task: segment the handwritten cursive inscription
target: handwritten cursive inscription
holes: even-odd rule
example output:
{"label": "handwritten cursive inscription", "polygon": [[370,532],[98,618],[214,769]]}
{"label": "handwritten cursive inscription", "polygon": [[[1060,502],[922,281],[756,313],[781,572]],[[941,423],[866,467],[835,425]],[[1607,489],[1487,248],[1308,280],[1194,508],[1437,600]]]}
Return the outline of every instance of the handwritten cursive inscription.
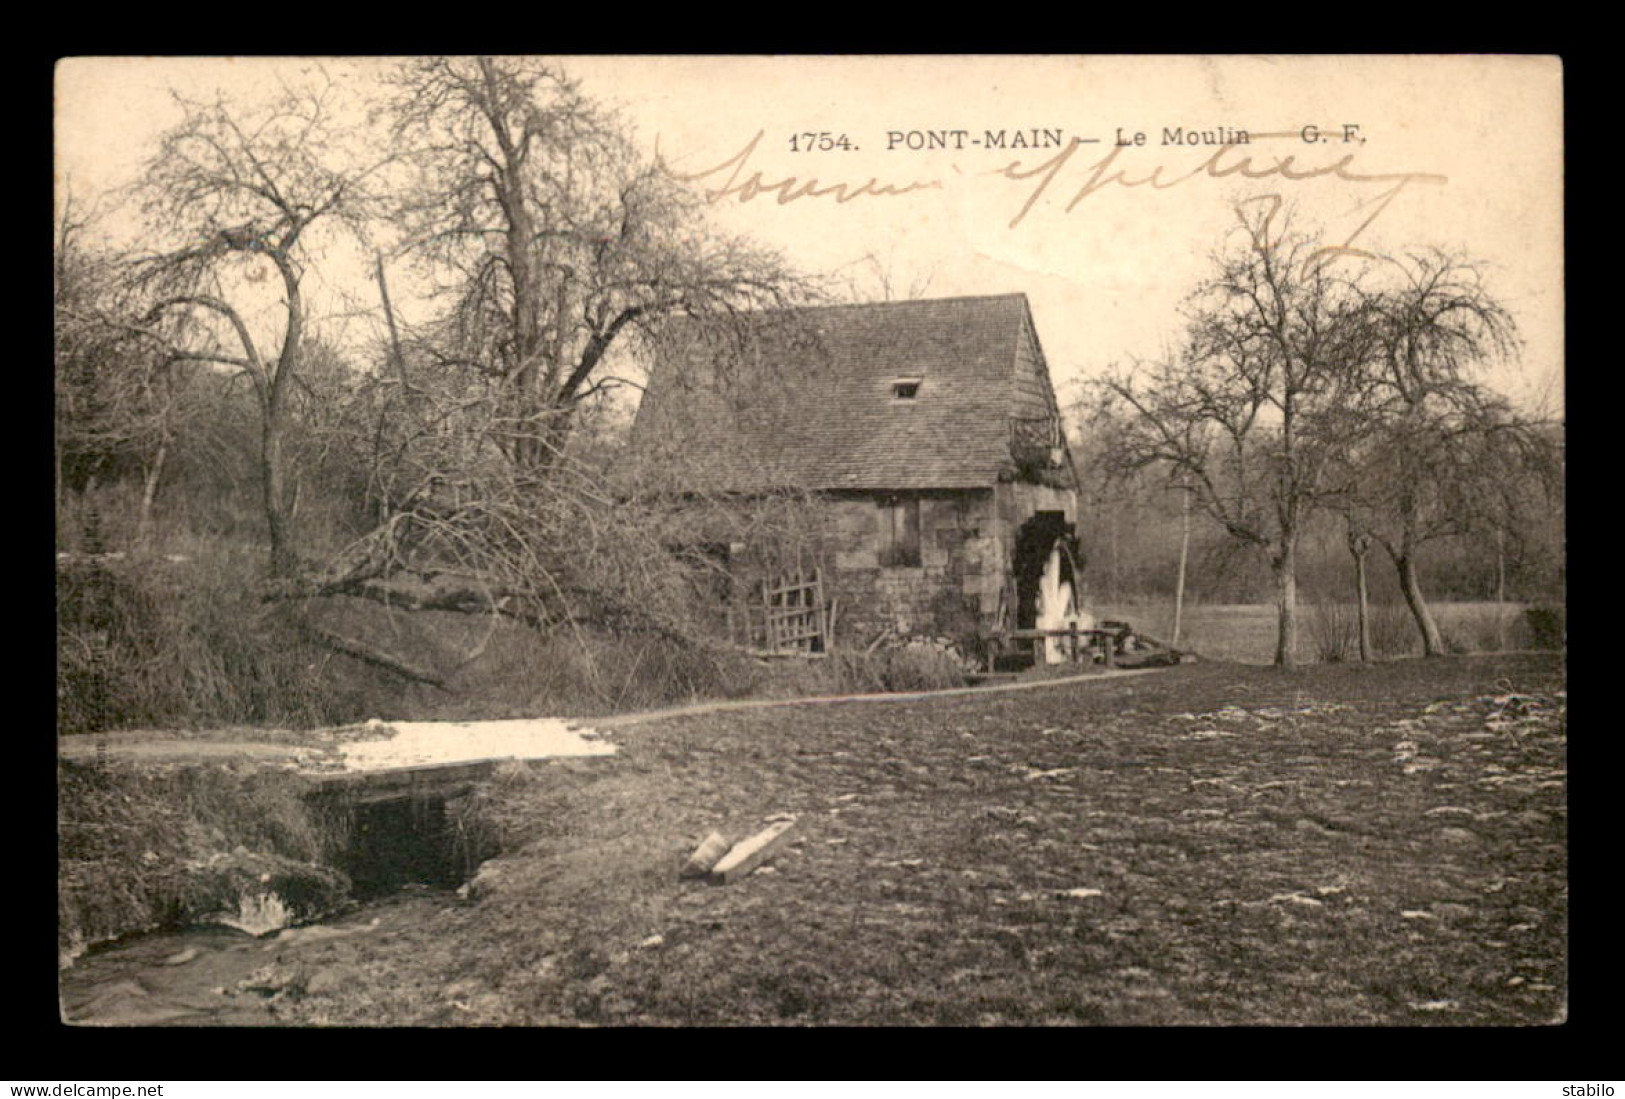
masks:
{"label": "handwritten cursive inscription", "polygon": [[[1300,166],[1295,155],[1271,157],[1272,163],[1263,163],[1254,152],[1239,153],[1237,144],[1225,144],[1188,171],[1171,176],[1166,165],[1156,165],[1134,178],[1116,162],[1126,146],[1117,145],[1086,169],[1085,179],[1064,208],[1069,214],[1085,199],[1113,184],[1127,188],[1147,186],[1157,190],[1166,190],[1199,178],[1221,179],[1236,177],[1249,180],[1271,178],[1294,182],[1325,177],[1356,183],[1389,185],[1360,205],[1374,207],[1341,244],[1318,249],[1313,257],[1320,262],[1340,254],[1368,256],[1353,243],[1409,184],[1447,184],[1448,177],[1436,173],[1414,172],[1365,173],[1352,169],[1357,153],[1346,153],[1330,163]],[[1030,170],[1019,160],[991,173],[1013,181],[1035,180],[1039,181],[1009,224],[1012,229],[1022,222],[1035,204],[1062,173],[1083,143],[1075,138],[1060,153]],[[1291,132],[1251,135],[1253,139],[1300,136]]]}
{"label": "handwritten cursive inscription", "polygon": [[937,179],[923,180],[900,185],[884,183],[873,177],[858,186],[843,182],[820,186],[818,178],[810,178],[803,182],[794,175],[770,182],[764,180],[761,170],[740,179],[765,132],[760,130],[740,152],[712,168],[689,174],[676,173],[661,160],[657,143],[656,164],[673,179],[687,183],[695,183],[729,173],[721,188],[705,191],[706,202],[713,204],[735,195],[741,205],[765,194],[775,194],[778,205],[786,205],[799,199],[832,197],[836,203],[843,204],[860,197],[891,197],[928,189],[940,189],[941,181]]}
{"label": "handwritten cursive inscription", "polygon": [[[1134,170],[1120,160],[1124,151],[1138,146],[1119,142],[1091,164],[1073,163],[1081,146],[1095,142],[1074,137],[1058,153],[1032,167],[1019,159],[985,174],[1020,183],[1034,184],[1007,226],[1019,226],[1049,189],[1069,175],[1082,177],[1063,210],[1072,213],[1084,200],[1112,186],[1166,190],[1200,179],[1276,180],[1293,183],[1323,178],[1381,188],[1356,207],[1370,211],[1341,243],[1319,248],[1312,258],[1320,263],[1340,255],[1369,256],[1354,243],[1411,184],[1447,184],[1446,175],[1418,171],[1370,172],[1355,170],[1358,152],[1346,152],[1329,161],[1303,163],[1297,154],[1266,156],[1255,151],[1255,142],[1269,138],[1308,140],[1302,132],[1250,133],[1247,142],[1229,141],[1190,167],[1176,168],[1161,163]],[[766,131],[759,131],[741,150],[715,166],[693,173],[675,173],[656,152],[657,165],[675,180],[686,183],[721,182],[702,193],[709,204],[732,199],[742,204],[770,194],[780,206],[808,198],[831,198],[840,205],[862,197],[894,197],[944,186],[939,177],[898,184],[872,177],[862,183],[830,182],[792,176],[770,181],[750,164]]]}

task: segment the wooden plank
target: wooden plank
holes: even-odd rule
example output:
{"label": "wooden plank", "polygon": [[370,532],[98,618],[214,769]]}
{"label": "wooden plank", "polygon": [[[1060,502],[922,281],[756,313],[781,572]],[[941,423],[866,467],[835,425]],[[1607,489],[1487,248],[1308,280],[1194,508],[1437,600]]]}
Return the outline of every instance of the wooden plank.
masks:
{"label": "wooden plank", "polygon": [[[1071,636],[1072,631],[1066,628],[1052,629],[1029,628],[1006,631],[997,636],[1013,639],[1041,639],[1053,637],[1066,638]],[[1076,632],[1079,637],[1115,637],[1117,632],[1112,630],[1078,628]]]}
{"label": "wooden plank", "polygon": [[830,627],[827,615],[821,567],[814,566],[812,577],[812,585],[809,591],[809,603],[813,616],[811,624],[814,634],[808,645],[809,651],[815,647],[821,651],[828,651]]}
{"label": "wooden plank", "polygon": [[[1042,637],[1072,637],[1071,629],[1062,628],[1060,629],[1007,629],[1001,634],[993,634],[997,637],[1014,637],[1028,641]],[[1116,637],[1115,629],[1078,629],[1077,637]]]}
{"label": "wooden plank", "polygon": [[721,833],[711,832],[691,854],[680,871],[680,877],[685,878],[704,877],[730,849],[726,839]]}
{"label": "wooden plank", "polygon": [[486,759],[453,764],[431,764],[372,771],[330,773],[307,776],[314,785],[313,794],[340,794],[362,803],[406,797],[456,797],[472,789],[475,783],[487,779],[503,760]]}
{"label": "wooden plank", "polygon": [[794,820],[783,820],[737,844],[711,869],[709,880],[714,884],[728,884],[748,874],[768,859],[778,848],[794,825]]}

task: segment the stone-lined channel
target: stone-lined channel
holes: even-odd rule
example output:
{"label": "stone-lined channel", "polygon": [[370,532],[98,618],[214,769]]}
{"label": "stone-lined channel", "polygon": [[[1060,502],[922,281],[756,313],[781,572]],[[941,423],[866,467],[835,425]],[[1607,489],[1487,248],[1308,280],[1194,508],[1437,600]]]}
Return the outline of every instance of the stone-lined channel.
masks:
{"label": "stone-lined channel", "polygon": [[[497,849],[467,812],[469,796],[502,764],[516,758],[455,759],[455,750],[439,755],[451,761],[390,766],[389,745],[361,744],[376,749],[360,768],[306,775],[313,784],[304,801],[326,840],[326,863],[350,880],[349,899],[302,925],[288,924],[301,908],[298,899],[279,896],[272,885],[249,888],[241,898],[237,927],[212,924],[140,934],[92,947],[59,973],[60,1012],[65,1023],[95,1026],[259,1026],[279,1024],[278,1004],[286,994],[311,994],[342,986],[350,967],[360,964],[370,941],[434,918],[442,909],[463,903],[456,891]],[[577,737],[574,744],[561,741],[563,723],[545,722],[548,739],[527,758],[612,754],[614,746]],[[479,724],[446,725],[447,733],[461,746],[492,743]],[[412,727],[411,748],[420,748],[425,724]],[[455,734],[472,729],[477,734],[464,740]],[[488,726],[515,726],[520,723],[483,723]]]}

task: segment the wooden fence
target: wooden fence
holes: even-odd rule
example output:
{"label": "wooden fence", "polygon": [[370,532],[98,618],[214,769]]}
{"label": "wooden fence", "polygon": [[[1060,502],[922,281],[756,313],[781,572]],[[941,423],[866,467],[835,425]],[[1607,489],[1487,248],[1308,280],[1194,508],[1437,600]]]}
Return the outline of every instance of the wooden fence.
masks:
{"label": "wooden fence", "polygon": [[730,603],[723,608],[729,641],[765,655],[821,656],[831,651],[836,604],[825,601],[821,570],[815,568],[809,576],[801,572],[763,581],[760,587],[760,603],[754,605],[750,602]]}

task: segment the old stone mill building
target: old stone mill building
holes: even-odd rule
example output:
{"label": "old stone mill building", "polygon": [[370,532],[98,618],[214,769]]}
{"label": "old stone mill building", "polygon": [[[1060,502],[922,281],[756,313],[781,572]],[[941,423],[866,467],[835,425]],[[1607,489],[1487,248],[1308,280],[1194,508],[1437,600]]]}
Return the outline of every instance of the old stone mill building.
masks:
{"label": "old stone mill building", "polygon": [[822,535],[803,559],[752,568],[750,546],[736,535],[719,535],[713,551],[731,567],[729,598],[751,622],[751,644],[773,650],[866,644],[883,633],[952,637],[1061,623],[1070,615],[1079,563],[1075,536],[1078,482],[1062,428],[1054,389],[1025,294],[818,307],[745,315],[717,328],[678,324],[664,340],[633,428],[633,452],[674,491],[748,496],[786,490],[817,494]]}

